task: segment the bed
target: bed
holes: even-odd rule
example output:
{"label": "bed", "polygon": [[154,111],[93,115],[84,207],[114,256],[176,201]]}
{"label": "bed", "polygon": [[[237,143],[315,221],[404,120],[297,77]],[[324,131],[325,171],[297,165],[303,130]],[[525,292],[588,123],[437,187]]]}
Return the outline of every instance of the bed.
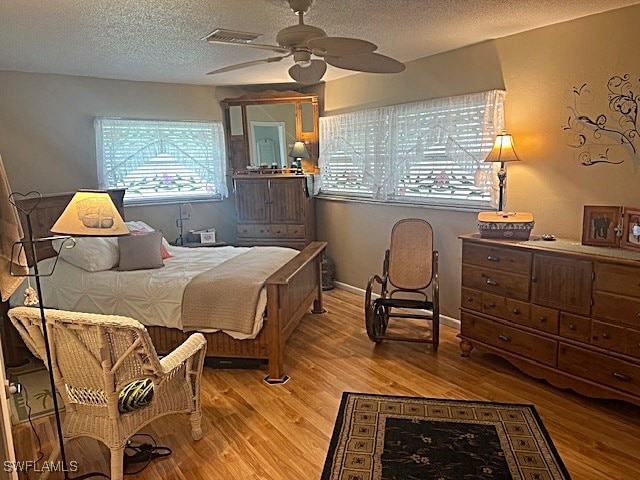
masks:
{"label": "bed", "polygon": [[[234,359],[262,359],[268,362],[268,383],[278,383],[285,380],[283,350],[287,340],[311,305],[313,313],[322,313],[321,259],[326,242],[312,242],[300,252],[293,252],[293,257],[267,278],[264,287],[266,306],[264,324],[253,338],[242,338],[250,335],[219,331],[203,331],[207,341],[207,357]],[[34,238],[41,238],[50,235],[49,230],[73,195],[72,193],[44,195],[38,204],[35,200],[25,200],[22,207],[26,210],[34,208],[31,216]],[[162,354],[170,351],[187,338],[191,332],[181,330],[179,324],[165,321],[160,314],[153,316],[148,322],[136,315],[131,315],[147,325],[149,333],[158,352]],[[198,258],[192,264],[206,262],[208,256],[220,261],[228,254],[233,256],[235,247],[198,248],[192,249],[173,247],[170,252],[175,258],[167,260],[162,270],[175,274],[177,262],[181,257]],[[23,345],[6,317],[7,303],[2,306],[7,354],[7,364],[18,364],[23,353],[15,345]],[[38,259],[43,260],[57,255],[50,242],[38,242]],[[116,190],[109,192],[124,219],[123,190]],[[60,259],[54,272],[74,276],[73,269]],[[175,309],[173,305],[165,316],[170,317]],[[109,271],[108,276],[114,276],[119,272]],[[21,213],[22,222],[26,224],[26,217]],[[95,273],[84,272],[89,276]],[[47,297],[44,304],[48,306]]]}

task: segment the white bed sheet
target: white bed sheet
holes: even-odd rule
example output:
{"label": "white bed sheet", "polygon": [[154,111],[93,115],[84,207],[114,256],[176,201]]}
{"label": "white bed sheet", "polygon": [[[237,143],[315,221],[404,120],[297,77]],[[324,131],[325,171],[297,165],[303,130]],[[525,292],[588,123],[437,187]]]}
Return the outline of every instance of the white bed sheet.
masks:
{"label": "white bed sheet", "polygon": [[[43,291],[43,303],[46,307],[74,311],[122,315],[136,319],[145,325],[177,328],[182,330],[181,311],[182,295],[186,286],[194,276],[242,253],[248,251],[250,247],[207,247],[194,248],[178,247],[168,247],[172,257],[164,260],[165,266],[157,269],[130,271],[120,271],[112,270],[97,272],[89,272],[79,268],[59,258],[52,276],[40,278]],[[246,339],[255,338],[263,324],[263,315],[266,308],[266,289],[263,288],[259,298],[253,331],[249,334],[223,330],[235,339]],[[10,299],[10,305],[15,307],[22,304],[26,280]],[[50,258],[39,263],[41,273],[49,272],[54,259]],[[30,281],[35,289],[34,279]]]}

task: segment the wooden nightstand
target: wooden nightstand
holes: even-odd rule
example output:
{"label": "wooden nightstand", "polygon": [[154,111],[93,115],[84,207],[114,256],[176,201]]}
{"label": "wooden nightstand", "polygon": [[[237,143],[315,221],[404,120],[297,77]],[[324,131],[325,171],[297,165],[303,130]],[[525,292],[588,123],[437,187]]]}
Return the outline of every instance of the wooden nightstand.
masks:
{"label": "wooden nightstand", "polygon": [[213,247],[228,246],[227,242],[221,241],[216,241],[218,242],[210,243],[190,242],[186,242],[183,246],[188,248],[209,247]]}

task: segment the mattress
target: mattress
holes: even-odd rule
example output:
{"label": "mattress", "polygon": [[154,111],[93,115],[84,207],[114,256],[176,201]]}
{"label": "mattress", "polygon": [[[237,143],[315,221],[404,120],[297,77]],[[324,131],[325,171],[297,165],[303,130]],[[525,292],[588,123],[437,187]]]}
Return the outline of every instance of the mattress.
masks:
{"label": "mattress", "polygon": [[[234,257],[248,251],[251,247],[236,247],[226,246],[213,248],[205,247],[197,248],[169,247],[171,257],[164,260],[165,267],[156,269],[129,271],[110,270],[97,272],[90,272],[77,267],[61,259],[58,260],[52,275],[41,278],[43,305],[47,308],[84,312],[122,315],[131,317],[148,326],[170,327],[182,330],[181,309],[182,296],[186,286],[193,277]],[[248,335],[230,330],[223,331],[236,339],[254,339],[262,327],[264,314],[266,307],[266,289],[262,288],[258,303],[253,331]],[[27,281],[11,297],[10,306],[23,305],[23,295]],[[49,272],[56,259],[50,258],[39,263],[40,274]],[[34,280],[31,285],[35,288]],[[210,332],[216,330],[204,330]]]}

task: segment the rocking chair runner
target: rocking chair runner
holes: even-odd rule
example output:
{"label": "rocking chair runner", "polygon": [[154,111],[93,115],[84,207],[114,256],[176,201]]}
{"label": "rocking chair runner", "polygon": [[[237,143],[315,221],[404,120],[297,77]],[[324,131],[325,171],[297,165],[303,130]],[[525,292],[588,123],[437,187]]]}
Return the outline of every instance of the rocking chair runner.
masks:
{"label": "rocking chair runner", "polygon": [[[386,250],[382,277],[375,275],[371,276],[367,286],[365,298],[365,315],[367,334],[372,341],[378,343],[385,339],[429,343],[433,344],[433,352],[437,351],[439,340],[439,296],[438,273],[438,252],[433,250],[433,231],[430,223],[420,219],[404,219],[396,223],[392,229],[390,248]],[[410,318],[431,321],[431,336],[409,337],[386,334],[390,318]],[[374,283],[380,283],[380,297],[372,301]],[[428,300],[428,289],[431,285],[432,301]],[[415,312],[407,313],[407,310],[419,310]]]}
{"label": "rocking chair runner", "polygon": [[[120,316],[82,313],[45,309],[53,362],[54,380],[66,408],[63,429],[64,440],[85,436],[94,438],[105,444],[111,451],[111,480],[123,479],[123,458],[128,439],[148,423],[166,414],[185,413],[189,415],[192,439],[198,440],[202,437],[200,395],[200,383],[207,340],[199,333],[195,333],[168,355],[159,359],[144,326],[134,319]],[[16,307],[9,311],[9,316],[33,354],[40,358],[45,358],[45,346],[39,309],[30,307]],[[145,382],[144,388],[148,392],[152,382],[151,398],[133,398],[143,388],[135,388],[141,380]],[[55,461],[61,452],[58,446],[48,460]],[[40,478],[44,479],[49,476],[46,470]]]}

